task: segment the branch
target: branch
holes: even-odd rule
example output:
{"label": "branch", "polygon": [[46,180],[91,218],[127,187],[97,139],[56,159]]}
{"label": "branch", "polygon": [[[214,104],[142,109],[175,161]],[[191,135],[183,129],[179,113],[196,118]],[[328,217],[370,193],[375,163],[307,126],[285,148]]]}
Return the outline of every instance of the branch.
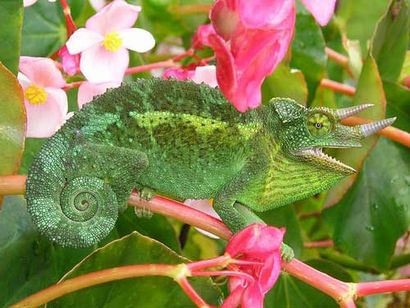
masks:
{"label": "branch", "polygon": [[356,91],[357,90],[353,87],[342,83],[340,83],[332,80],[326,79],[322,79],[319,86],[333,90],[335,92],[336,92],[349,96],[354,96]]}

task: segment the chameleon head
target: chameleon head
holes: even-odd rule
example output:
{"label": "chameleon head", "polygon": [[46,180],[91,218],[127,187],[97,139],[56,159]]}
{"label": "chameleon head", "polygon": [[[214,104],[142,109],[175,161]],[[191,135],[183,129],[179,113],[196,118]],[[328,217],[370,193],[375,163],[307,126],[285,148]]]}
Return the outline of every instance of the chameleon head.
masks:
{"label": "chameleon head", "polygon": [[337,109],[332,109],[324,107],[312,108],[307,108],[289,99],[272,99],[271,105],[281,124],[281,128],[279,131],[279,141],[284,151],[295,158],[312,163],[321,168],[343,175],[350,175],[356,171],[349,166],[322,152],[322,148],[340,148],[361,147],[360,140],[375,133],[384,128],[392,124],[396,118],[391,118],[378,121],[367,124],[350,127],[340,124],[341,120],[356,114],[363,110],[373,106],[372,104],[365,104],[347,108]]}

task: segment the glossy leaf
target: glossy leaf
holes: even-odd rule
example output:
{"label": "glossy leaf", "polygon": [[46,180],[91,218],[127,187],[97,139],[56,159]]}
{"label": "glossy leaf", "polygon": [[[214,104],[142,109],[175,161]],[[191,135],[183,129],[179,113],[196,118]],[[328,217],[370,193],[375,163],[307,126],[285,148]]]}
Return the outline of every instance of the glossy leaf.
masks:
{"label": "glossy leaf", "polygon": [[4,66],[0,62],[0,146],[1,151],[0,168],[0,175],[9,175],[17,172],[20,164],[24,143],[26,119],[24,104],[23,92],[15,76]]}
{"label": "glossy leaf", "polygon": [[328,210],[329,220],[334,226],[334,240],[336,245],[346,253],[369,266],[373,266],[379,269],[384,270],[388,268],[391,256],[393,255],[396,242],[407,229],[410,223],[410,157],[407,149],[397,145],[387,139],[381,139],[366,161],[362,170],[356,182],[343,199],[340,204],[333,208]]}
{"label": "glossy leaf", "polygon": [[309,94],[308,92],[309,101],[313,99],[316,89],[319,84],[320,80],[324,77],[327,58],[325,54],[325,42],[320,28],[310,14],[303,12],[297,13],[295,35],[292,46],[292,57],[290,67],[300,69],[304,75],[308,86]]}
{"label": "glossy leaf", "polygon": [[266,78],[263,84],[262,91],[263,97],[262,101],[265,102],[269,101],[272,97],[288,97],[294,99],[301,104],[306,105],[308,93],[307,86],[304,76],[302,72],[298,70],[291,70],[286,66],[282,63],[275,69],[274,73]]}
{"label": "glossy leaf", "polygon": [[394,124],[394,127],[396,127],[406,131],[410,131],[410,90],[403,86],[396,83],[386,81],[384,84],[385,94],[386,92],[386,98],[388,102],[386,110],[386,117],[398,117]]}
{"label": "glossy leaf", "polygon": [[[365,103],[371,103],[375,106],[359,114],[362,117],[375,120],[384,118],[386,102],[382,81],[378,72],[377,65],[373,57],[369,55],[363,66],[353,101],[353,105],[357,105]],[[361,148],[349,149],[343,149],[336,151],[335,155],[337,159],[359,171],[360,170],[364,160],[377,142],[378,136],[374,135],[362,141],[363,146]],[[330,190],[325,202],[326,207],[338,203],[339,202],[348,189],[353,183],[357,175],[353,175],[344,180],[339,184]]]}
{"label": "glossy leaf", "polygon": [[[50,303],[49,307],[66,307],[70,306],[89,307],[164,307],[168,306],[177,307],[195,307],[176,283],[169,278],[159,277],[141,277],[112,282],[88,288],[65,296]],[[125,265],[140,264],[178,264],[188,261],[158,242],[135,232],[119,240],[115,241],[96,251],[84,260],[64,277],[65,279],[102,269]],[[194,288],[211,304],[216,305],[221,299],[221,292],[206,278],[192,279]]]}
{"label": "glossy leaf", "polygon": [[22,50],[22,55],[27,56],[41,56],[43,57],[50,56],[57,51],[65,44],[66,38],[66,29],[61,7],[58,2],[50,2],[46,0],[41,0],[31,6],[24,9],[24,15],[23,33]]}
{"label": "glossy leaf", "polygon": [[409,15],[408,0],[392,0],[389,8],[386,13],[378,24],[372,43],[372,53],[376,60],[382,79],[385,80],[396,81],[400,74],[402,66],[409,43]]}
{"label": "glossy leaf", "polygon": [[16,75],[17,74],[19,59],[19,53],[21,45],[21,34],[23,19],[23,0],[4,0],[0,2],[0,42],[3,42],[0,45],[0,62]]}

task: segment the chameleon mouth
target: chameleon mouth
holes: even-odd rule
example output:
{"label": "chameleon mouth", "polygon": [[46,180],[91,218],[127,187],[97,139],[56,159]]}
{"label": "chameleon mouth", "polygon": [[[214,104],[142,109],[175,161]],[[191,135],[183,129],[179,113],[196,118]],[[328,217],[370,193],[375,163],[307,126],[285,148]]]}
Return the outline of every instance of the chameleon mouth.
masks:
{"label": "chameleon mouth", "polygon": [[313,148],[314,147],[305,149],[299,151],[298,156],[302,157],[308,161],[311,161],[319,164],[326,168],[331,168],[331,169],[342,173],[346,175],[349,175],[357,172],[355,169],[343,163],[335,158],[330,156],[323,152],[321,147]]}

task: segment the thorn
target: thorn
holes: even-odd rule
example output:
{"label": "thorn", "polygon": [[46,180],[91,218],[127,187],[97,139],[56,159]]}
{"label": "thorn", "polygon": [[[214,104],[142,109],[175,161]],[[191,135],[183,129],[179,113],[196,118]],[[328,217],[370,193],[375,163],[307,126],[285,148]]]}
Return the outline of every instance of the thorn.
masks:
{"label": "thorn", "polygon": [[361,104],[361,105],[345,108],[338,109],[337,108],[335,112],[336,116],[339,120],[344,119],[351,116],[356,114],[364,110],[374,106],[374,104]]}
{"label": "thorn", "polygon": [[367,124],[359,125],[359,130],[364,137],[366,137],[374,134],[386,127],[391,125],[391,124],[398,118],[395,117],[391,118],[385,119],[378,121],[377,121]]}

